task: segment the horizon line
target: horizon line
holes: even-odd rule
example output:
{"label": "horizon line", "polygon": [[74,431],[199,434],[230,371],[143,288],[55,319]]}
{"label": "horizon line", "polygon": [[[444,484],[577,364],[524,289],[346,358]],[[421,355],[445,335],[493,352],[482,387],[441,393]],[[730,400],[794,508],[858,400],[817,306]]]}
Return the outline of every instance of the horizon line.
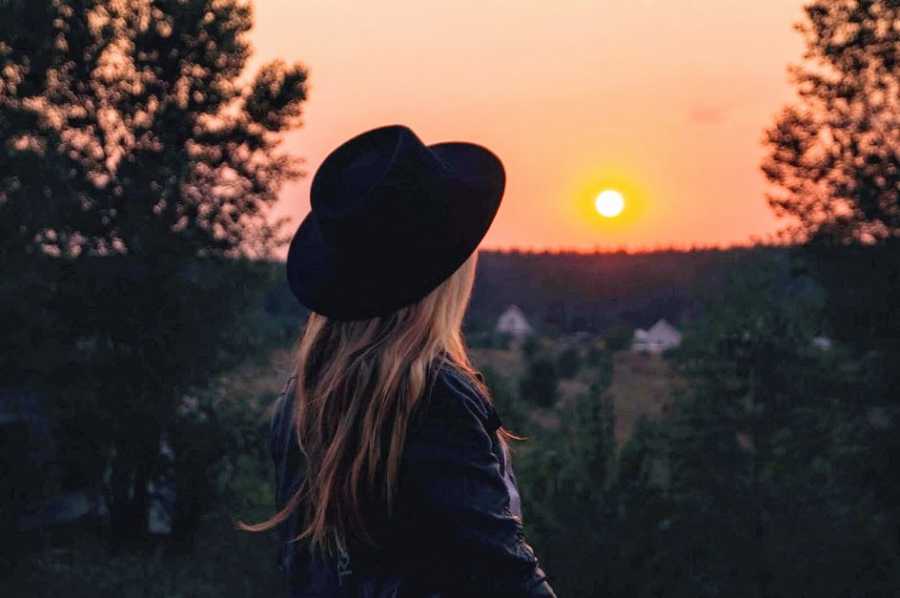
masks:
{"label": "horizon line", "polygon": [[763,247],[788,247],[799,243],[794,241],[785,241],[772,238],[754,238],[747,241],[724,243],[704,243],[700,242],[684,243],[668,243],[649,246],[645,245],[626,245],[608,246],[596,245],[592,247],[557,245],[559,246],[492,245],[480,246],[479,250],[483,251],[501,253],[537,253],[570,254],[574,253],[585,254],[639,254],[675,252],[710,251],[721,250],[748,249]]}

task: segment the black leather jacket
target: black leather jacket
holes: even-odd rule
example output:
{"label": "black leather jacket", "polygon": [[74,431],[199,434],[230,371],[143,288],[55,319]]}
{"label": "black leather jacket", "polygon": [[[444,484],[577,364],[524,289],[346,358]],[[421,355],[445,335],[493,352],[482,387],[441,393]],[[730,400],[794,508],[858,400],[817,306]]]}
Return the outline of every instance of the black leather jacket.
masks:
{"label": "black leather jacket", "polygon": [[[395,517],[379,526],[381,547],[377,552],[351,542],[348,551],[332,562],[310,553],[302,542],[288,543],[297,533],[297,511],[278,527],[279,543],[278,564],[285,576],[289,597],[352,597],[391,598],[420,597],[440,598],[485,596],[498,597],[556,597],[522,530],[522,511],[516,479],[508,453],[504,452],[494,431],[502,424],[492,405],[450,364],[443,364],[431,381],[430,389],[411,420],[401,460]],[[296,378],[290,378],[276,403],[271,426],[271,449],[276,468],[276,503],[280,510],[302,481],[303,460],[290,425]]]}

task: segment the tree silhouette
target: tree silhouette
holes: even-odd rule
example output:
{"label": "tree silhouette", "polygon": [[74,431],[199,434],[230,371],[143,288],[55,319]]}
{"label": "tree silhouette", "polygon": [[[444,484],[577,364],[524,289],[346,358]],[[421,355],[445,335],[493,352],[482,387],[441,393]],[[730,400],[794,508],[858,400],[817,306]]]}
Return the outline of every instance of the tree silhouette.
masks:
{"label": "tree silhouette", "polygon": [[665,422],[668,475],[667,496],[673,501],[665,562],[685,574],[672,577],[665,596],[798,596],[883,595],[884,589],[898,587],[898,540],[889,515],[897,496],[893,490],[887,507],[881,506],[882,487],[897,476],[882,466],[891,459],[872,450],[874,430],[860,405],[869,391],[869,375],[853,365],[839,345],[825,352],[811,342],[822,322],[823,290],[796,267],[793,258],[779,259],[767,264],[741,264],[723,293],[690,328],[672,362],[687,384],[675,394],[672,409]]}
{"label": "tree silhouette", "polygon": [[871,492],[884,529],[891,530],[894,539],[900,538],[900,509],[898,505],[898,476],[893,466],[900,451],[895,425],[900,421],[900,406],[896,389],[900,381],[900,304],[895,300],[900,288],[900,25],[900,4],[895,0],[817,0],[806,7],[806,22],[797,28],[806,36],[808,65],[791,69],[802,105],[787,108],[767,135],[770,154],[763,164],[763,171],[782,191],[768,198],[776,212],[797,218],[796,237],[807,242],[796,253],[825,291],[825,315],[832,335],[852,352],[845,370],[866,372],[853,382],[855,410],[889,423],[868,430],[857,470],[859,487]]}
{"label": "tree silhouette", "polygon": [[577,347],[571,346],[564,349],[557,358],[557,369],[561,378],[573,378],[577,373],[581,366],[581,358]]}
{"label": "tree silhouette", "polygon": [[555,362],[548,356],[538,356],[529,366],[526,374],[520,381],[520,396],[533,404],[543,407],[552,407],[557,399],[559,376]]}
{"label": "tree silhouette", "polygon": [[895,0],[816,0],[805,7],[806,21],[795,26],[806,38],[805,65],[791,67],[790,74],[799,94],[799,104],[786,107],[764,136],[769,152],[762,165],[763,173],[778,189],[767,197],[776,214],[796,219],[788,231],[796,240],[823,238],[839,242],[875,242],[900,235],[900,57],[900,4]]}
{"label": "tree silhouette", "polygon": [[7,242],[25,250],[34,246],[61,256],[124,254],[150,255],[163,251],[182,254],[267,254],[274,246],[280,223],[268,224],[264,208],[273,203],[282,182],[299,175],[297,160],[278,152],[279,132],[299,124],[300,106],[306,95],[306,70],[277,61],[262,67],[250,84],[238,81],[250,52],[245,35],[252,23],[250,7],[237,0],[148,0],[124,3],[107,0],[15,0],[4,4],[0,28],[0,125],[7,150],[0,155],[0,217]]}
{"label": "tree silhouette", "polygon": [[[251,8],[242,0],[13,0],[0,4],[0,182],[0,257],[8,274],[0,284],[0,307],[18,318],[0,322],[0,375],[18,387],[39,388],[55,399],[63,441],[89,437],[92,451],[79,477],[104,488],[116,539],[139,539],[146,530],[147,484],[159,470],[161,433],[177,428],[180,399],[235,357],[234,343],[252,344],[256,330],[238,337],[234,332],[260,285],[259,268],[236,258],[268,256],[279,243],[280,222],[268,223],[266,213],[284,182],[301,174],[297,160],[279,151],[281,133],[298,125],[308,77],[303,66],[275,62],[262,67],[247,83],[241,77],[251,49],[245,35],[252,26]],[[189,436],[173,440],[180,459],[198,453]],[[199,522],[197,511],[175,515],[176,521]],[[201,495],[203,479],[188,482]]]}

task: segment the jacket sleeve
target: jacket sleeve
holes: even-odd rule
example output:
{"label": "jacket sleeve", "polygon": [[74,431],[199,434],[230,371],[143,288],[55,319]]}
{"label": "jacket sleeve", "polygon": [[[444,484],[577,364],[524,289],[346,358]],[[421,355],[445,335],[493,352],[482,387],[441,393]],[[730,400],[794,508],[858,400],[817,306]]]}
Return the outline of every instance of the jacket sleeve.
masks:
{"label": "jacket sleeve", "polygon": [[281,391],[273,403],[271,416],[269,424],[269,443],[270,455],[276,468],[276,474],[278,474],[287,449],[287,436],[290,432],[288,419],[291,415],[287,408],[292,402],[292,397],[296,376],[292,375],[285,383]]}
{"label": "jacket sleeve", "polygon": [[[297,485],[296,473],[298,449],[292,449],[292,429],[290,424],[293,402],[293,393],[295,386],[295,375],[288,379],[279,395],[273,403],[269,429],[270,430],[269,447],[274,467],[274,497],[276,510],[283,508],[292,493],[296,491]],[[294,521],[297,516],[293,515],[288,522],[282,522],[276,529],[277,544],[276,561],[278,567],[283,573],[287,573],[291,554],[288,549],[287,541],[290,535],[294,533]]]}
{"label": "jacket sleeve", "polygon": [[446,575],[460,595],[506,597],[556,597],[533,550],[524,537],[521,519],[515,516],[510,509],[510,493],[502,474],[500,461],[492,448],[493,443],[486,424],[490,415],[490,406],[473,387],[446,375],[439,375],[425,407],[425,413],[408,432],[404,450],[404,479],[406,497],[431,528],[428,535],[442,543],[447,556]]}

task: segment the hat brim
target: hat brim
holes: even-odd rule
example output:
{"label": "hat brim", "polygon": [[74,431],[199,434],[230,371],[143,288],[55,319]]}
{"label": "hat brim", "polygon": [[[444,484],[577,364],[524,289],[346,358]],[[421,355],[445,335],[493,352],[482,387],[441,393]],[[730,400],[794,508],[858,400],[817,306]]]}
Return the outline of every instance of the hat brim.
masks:
{"label": "hat brim", "polygon": [[336,320],[360,320],[383,316],[421,300],[453,274],[475,251],[492,224],[501,203],[505,187],[505,172],[501,160],[484,146],[468,142],[444,142],[427,146],[445,164],[453,179],[463,191],[452,197],[451,219],[454,230],[453,240],[436,252],[432,246],[425,251],[413,246],[391,263],[370,263],[362,255],[357,263],[340,259],[324,240],[314,213],[309,213],[300,224],[290,244],[287,259],[287,274],[291,290],[300,302],[312,311]]}

